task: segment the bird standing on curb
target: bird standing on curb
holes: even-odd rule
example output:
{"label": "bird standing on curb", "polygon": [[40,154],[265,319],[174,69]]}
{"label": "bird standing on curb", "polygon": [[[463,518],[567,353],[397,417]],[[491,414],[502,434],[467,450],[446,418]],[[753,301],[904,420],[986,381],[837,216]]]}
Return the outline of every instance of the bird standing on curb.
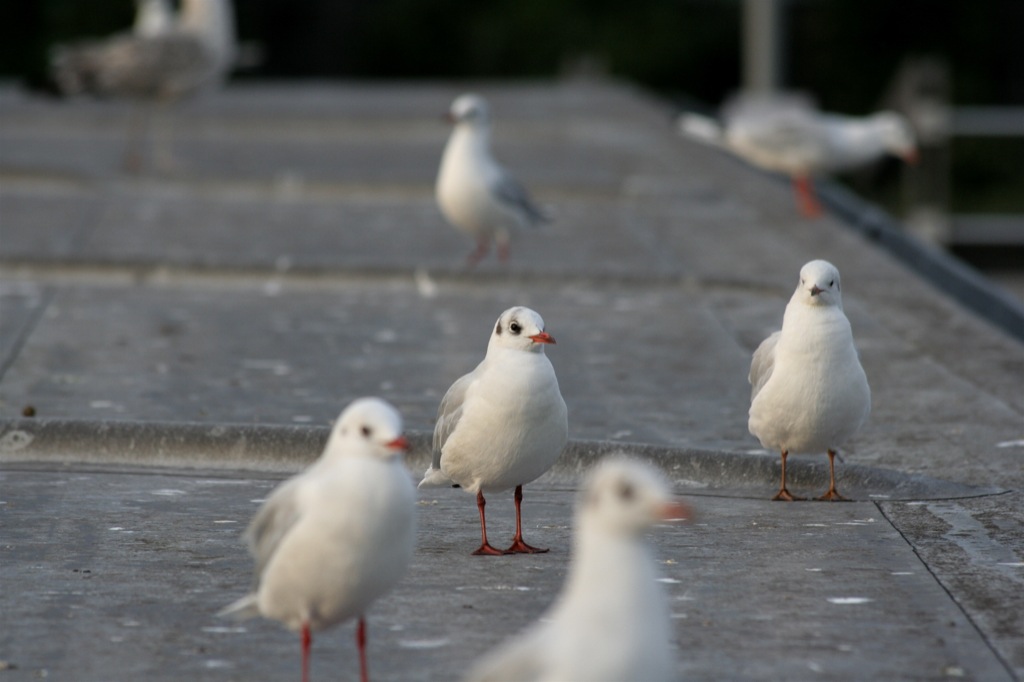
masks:
{"label": "bird standing on curb", "polygon": [[408,448],[399,413],[389,404],[375,397],[356,400],[343,411],[333,429],[321,458],[305,471],[277,487],[262,505],[244,535],[256,563],[254,591],[223,609],[218,615],[241,619],[261,616],[279,621],[302,636],[302,681],[307,682],[312,633],[332,627],[350,618],[358,618],[357,639],[362,681],[367,681],[365,612],[372,602],[394,587],[405,573],[412,559],[415,539],[415,490],[400,457]]}
{"label": "bird standing on curb", "polygon": [[[457,380],[447,391],[440,404],[433,440],[433,461],[419,485],[425,487],[455,484],[476,495],[481,527],[481,546],[472,554],[481,555],[547,552],[529,545],[523,540],[521,517],[522,487],[545,473],[559,457],[567,441],[567,411],[553,367],[543,351],[546,345],[555,343],[555,339],[547,333],[541,316],[529,308],[515,307],[503,312],[492,331],[485,358],[474,370]],[[497,492],[515,488],[516,531],[512,544],[507,550],[495,549],[487,539],[484,492]]]}
{"label": "bird standing on curb", "polygon": [[837,448],[861,427],[870,412],[871,399],[869,385],[854,345],[851,328],[842,308],[840,275],[835,266],[825,260],[814,260],[804,265],[800,272],[800,281],[785,310],[782,328],[763,341],[754,353],[749,375],[752,393],[748,424],[750,433],[757,437],[763,447],[781,452],[782,469],[780,489],[773,500],[799,500],[786,487],[786,462],[789,454],[827,451],[830,465],[830,488],[819,500],[845,500],[836,490],[834,461]]}
{"label": "bird standing on curb", "polygon": [[490,145],[491,129],[489,106],[481,96],[465,93],[451,104],[448,116],[454,127],[444,151],[436,184],[436,198],[443,214],[450,223],[476,240],[477,248],[468,255],[467,265],[471,267],[485,257],[492,241],[496,243],[500,262],[508,261],[510,231],[546,222],[550,219],[532,200],[523,186],[494,159]]}

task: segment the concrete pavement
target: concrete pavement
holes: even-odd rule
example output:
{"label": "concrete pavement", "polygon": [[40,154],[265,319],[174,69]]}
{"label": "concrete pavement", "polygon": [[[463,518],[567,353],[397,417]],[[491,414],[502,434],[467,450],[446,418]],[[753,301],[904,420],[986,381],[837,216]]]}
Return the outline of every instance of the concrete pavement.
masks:
{"label": "concrete pavement", "polygon": [[[1024,665],[1024,346],[1008,331],[986,322],[839,218],[799,219],[786,183],[675,136],[667,107],[620,83],[479,84],[493,104],[497,155],[558,215],[553,227],[513,240],[511,263],[462,269],[470,244],[445,225],[432,201],[432,183],[447,130],[438,118],[462,85],[242,85],[176,112],[171,138],[175,164],[127,177],[118,167],[127,109],[116,103],[56,103],[0,90],[0,504],[3,592],[0,643],[5,678],[106,679],[281,679],[297,671],[298,642],[274,623],[222,624],[211,615],[248,586],[250,564],[236,538],[269,486],[315,456],[325,425],[355,396],[375,393],[397,404],[421,444],[409,466],[420,473],[436,406],[447,385],[482,358],[490,326],[503,309],[522,302],[539,310],[559,343],[549,351],[570,411],[571,446],[557,472],[527,489],[526,520],[552,554],[490,561],[466,556],[477,530],[472,498],[457,490],[421,494],[419,550],[408,581],[370,613],[372,669],[378,679],[452,679],[467,662],[541,613],[563,581],[577,472],[602,453],[626,451],[658,461],[699,511],[697,521],[653,533],[674,615],[680,679],[1022,679]],[[872,419],[844,451],[839,483],[858,500],[852,504],[771,504],[778,464],[746,431],[749,354],[779,322],[801,264],[817,256],[833,261],[844,275],[844,301],[873,391]],[[356,673],[350,626],[316,640],[315,678],[351,679]],[[797,485],[816,492],[827,470],[824,457],[796,461]],[[497,537],[508,527],[511,504],[495,500]]]}

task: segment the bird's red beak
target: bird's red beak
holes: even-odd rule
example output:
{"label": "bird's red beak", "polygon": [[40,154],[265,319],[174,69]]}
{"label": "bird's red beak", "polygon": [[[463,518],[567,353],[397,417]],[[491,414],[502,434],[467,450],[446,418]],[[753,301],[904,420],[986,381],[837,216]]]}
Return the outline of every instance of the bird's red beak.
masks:
{"label": "bird's red beak", "polygon": [[815,285],[816,286],[812,286],[812,288],[810,292],[812,296],[816,296],[824,291],[820,288]]}
{"label": "bird's red beak", "polygon": [[410,448],[410,444],[408,440],[404,435],[401,435],[396,438],[386,443],[386,447],[393,449],[400,449],[407,452]]}
{"label": "bird's red beak", "polygon": [[919,160],[919,153],[917,149],[913,148],[905,152],[902,156],[903,161],[909,165],[916,165]]}
{"label": "bird's red beak", "polygon": [[536,343],[556,344],[556,340],[552,336],[545,332],[541,332],[537,334],[529,337],[532,340]]}
{"label": "bird's red beak", "polygon": [[673,501],[663,505],[659,512],[659,518],[663,521],[676,521],[691,520],[695,517],[692,508],[685,504],[679,501]]}
{"label": "bird's red beak", "polygon": [[442,120],[449,124],[455,124],[456,120],[455,116],[450,111],[446,111],[442,116]]}

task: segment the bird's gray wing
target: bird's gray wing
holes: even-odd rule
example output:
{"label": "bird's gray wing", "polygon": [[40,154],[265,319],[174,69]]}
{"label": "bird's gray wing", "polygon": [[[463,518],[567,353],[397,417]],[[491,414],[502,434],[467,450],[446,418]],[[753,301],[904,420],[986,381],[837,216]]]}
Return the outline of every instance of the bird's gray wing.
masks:
{"label": "bird's gray wing", "polygon": [[439,406],[433,437],[433,461],[432,468],[440,471],[441,450],[451,434],[457,426],[462,414],[463,405],[468,387],[475,381],[476,369],[458,379],[448,390],[444,396]]}
{"label": "bird's gray wing", "polygon": [[551,221],[550,217],[539,207],[533,201],[523,185],[502,168],[491,184],[490,189],[494,196],[501,202],[524,215],[528,223],[533,226]]}
{"label": "bird's gray wing", "polygon": [[260,577],[281,541],[302,515],[298,500],[298,492],[303,483],[302,476],[296,476],[277,487],[265,501],[251,522],[243,536],[255,561],[254,578],[254,591],[258,586]]}
{"label": "bird's gray wing", "polygon": [[776,331],[764,340],[755,351],[753,355],[748,379],[752,387],[751,400],[755,397],[771,376],[774,366],[775,351],[781,332]]}
{"label": "bird's gray wing", "polygon": [[196,36],[185,34],[172,34],[157,36],[139,36],[125,34],[104,40],[57,47],[52,60],[52,70],[55,81],[64,93],[148,97],[180,95],[203,84],[212,75],[213,61],[208,51]]}

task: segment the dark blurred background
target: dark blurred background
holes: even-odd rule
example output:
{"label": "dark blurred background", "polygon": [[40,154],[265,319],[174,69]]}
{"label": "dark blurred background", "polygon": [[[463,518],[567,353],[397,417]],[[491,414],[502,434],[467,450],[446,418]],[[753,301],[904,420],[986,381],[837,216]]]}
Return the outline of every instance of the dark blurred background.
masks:
{"label": "dark blurred background", "polygon": [[[236,75],[234,79],[453,79],[554,78],[585,69],[635,82],[680,105],[714,107],[741,84],[741,0],[493,0],[235,0],[239,39],[261,46],[262,63]],[[812,92],[823,109],[860,115],[890,104],[900,74],[907,64],[924,58],[944,69],[949,103],[958,106],[1024,106],[1024,0],[788,0],[782,4],[781,86]],[[44,82],[47,50],[55,43],[122,30],[131,24],[134,11],[132,0],[0,0],[0,77],[35,84]],[[950,213],[1024,213],[1024,136],[978,133],[950,139]],[[898,168],[887,164],[849,180],[859,190],[891,207],[898,201],[899,184],[890,181]]]}

